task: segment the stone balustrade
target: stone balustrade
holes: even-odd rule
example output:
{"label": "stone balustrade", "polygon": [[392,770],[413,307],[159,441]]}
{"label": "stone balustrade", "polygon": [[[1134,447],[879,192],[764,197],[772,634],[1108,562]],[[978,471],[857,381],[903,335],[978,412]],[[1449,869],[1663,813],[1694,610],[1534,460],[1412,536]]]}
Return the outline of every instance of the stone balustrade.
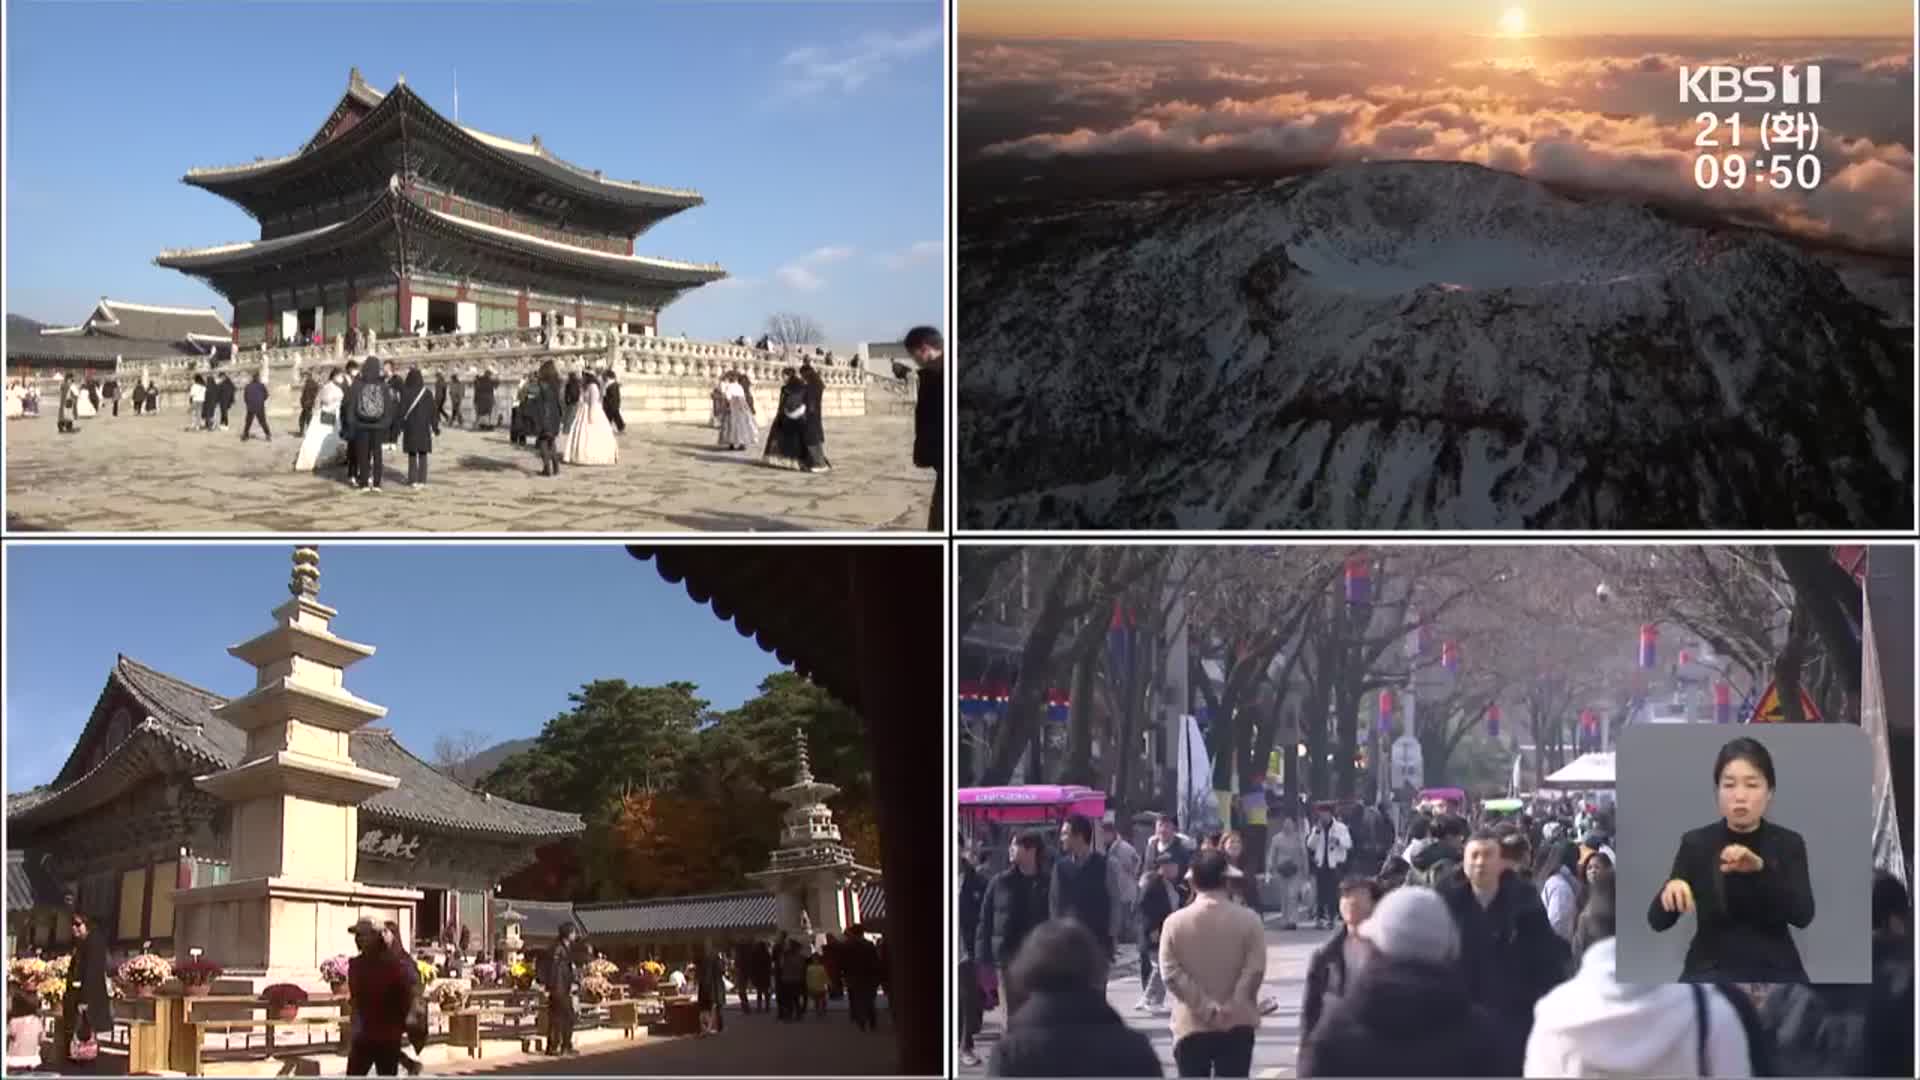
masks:
{"label": "stone balustrade", "polygon": [[[802,358],[733,344],[628,334],[605,328],[532,328],[377,339],[369,350],[387,366],[417,367],[430,382],[440,373],[465,380],[489,370],[500,380],[503,401],[519,378],[531,376],[548,360],[562,372],[613,369],[619,376],[622,415],[629,423],[672,420],[705,420],[710,414],[712,388],[727,371],[739,371],[751,379],[761,415],[770,416],[784,367],[797,366]],[[273,389],[268,411],[273,417],[297,413],[297,387],[304,376],[343,365],[350,358],[338,345],[328,345],[241,350],[233,363],[221,366],[243,383],[258,369]],[[869,388],[884,396],[883,411],[897,411],[896,398],[911,402],[912,386],[850,367],[817,367],[825,387],[823,408],[828,417],[867,415]],[[184,415],[191,375],[208,370],[205,359],[124,360],[117,371],[125,394],[140,375],[150,374],[161,392],[160,411]],[[54,410],[59,379],[43,380],[43,412]],[[236,403],[235,419],[245,411]],[[471,388],[465,408],[471,413]]]}

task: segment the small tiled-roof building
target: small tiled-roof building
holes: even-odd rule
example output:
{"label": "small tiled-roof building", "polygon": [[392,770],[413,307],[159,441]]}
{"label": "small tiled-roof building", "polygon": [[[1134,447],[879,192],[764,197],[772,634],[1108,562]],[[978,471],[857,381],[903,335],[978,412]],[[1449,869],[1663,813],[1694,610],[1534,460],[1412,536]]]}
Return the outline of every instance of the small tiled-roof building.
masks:
{"label": "small tiled-roof building", "polygon": [[5,352],[8,369],[113,369],[116,361],[173,360],[206,356],[210,361],[231,357],[232,329],[215,309],[170,307],[131,303],[103,297],[83,321],[72,326],[46,327],[33,334],[9,333]]}
{"label": "small tiled-roof building", "polygon": [[[173,933],[173,892],[227,881],[230,832],[229,804],[196,788],[193,778],[242,764],[248,738],[214,711],[228,699],[120,655],[73,750],[53,783],[7,800],[8,843],[26,865],[39,865],[87,911],[101,919],[116,947],[152,940],[162,952]],[[360,805],[357,879],[364,883],[418,888],[427,893],[416,913],[416,936],[427,939],[454,925],[469,928],[478,942],[491,941],[491,897],[496,882],[533,861],[536,847],[583,832],[579,816],[516,803],[462,786],[408,751],[388,728],[365,728],[349,735],[349,754],[356,765],[400,780]],[[25,929],[24,945],[57,941],[64,930],[50,912]]]}

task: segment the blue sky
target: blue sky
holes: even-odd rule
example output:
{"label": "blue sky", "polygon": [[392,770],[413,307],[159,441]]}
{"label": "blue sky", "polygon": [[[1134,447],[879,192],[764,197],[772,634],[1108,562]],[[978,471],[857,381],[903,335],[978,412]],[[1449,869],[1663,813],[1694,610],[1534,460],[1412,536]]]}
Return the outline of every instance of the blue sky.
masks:
{"label": "blue sky", "polygon": [[[763,678],[783,668],[776,659],[620,546],[406,545],[321,545],[320,600],[340,611],[333,631],[379,651],[347,671],[347,688],[390,710],[386,721],[410,750],[430,760],[437,735],[474,729],[494,741],[535,736],[547,720],[567,707],[566,694],[594,678],[622,678],[640,686],[691,680],[716,709],[732,708],[753,696]],[[252,687],[253,670],[224,651],[272,627],[269,611],[286,600],[292,545],[8,545],[6,550],[5,735],[7,788],[19,791],[56,775],[87,719],[118,653],[230,697]]]}
{"label": "blue sky", "polygon": [[238,3],[15,0],[6,25],[7,312],[65,324],[83,318],[102,294],[133,302],[229,309],[219,295],[187,276],[151,265],[159,251],[258,238],[258,224],[225,200],[179,182],[189,169],[293,152],[328,118],[355,64],[374,88],[388,90],[397,77],[450,116],[457,70],[461,123],[522,141],[535,134],[558,156],[614,177],[701,191],[707,201],[640,236],[635,253],[724,265],[734,279],[697,290],[663,313],[661,331],[713,340],[758,333],[772,311],[796,311],[817,318],[834,344],[897,339],[911,325],[942,322],[944,12],[936,1],[798,2]]}

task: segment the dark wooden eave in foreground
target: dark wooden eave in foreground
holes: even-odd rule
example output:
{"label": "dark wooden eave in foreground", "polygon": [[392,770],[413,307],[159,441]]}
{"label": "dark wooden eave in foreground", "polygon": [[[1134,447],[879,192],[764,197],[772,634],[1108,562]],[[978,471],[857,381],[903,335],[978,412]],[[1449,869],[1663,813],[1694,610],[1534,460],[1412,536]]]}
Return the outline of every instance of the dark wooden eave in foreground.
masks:
{"label": "dark wooden eave in foreground", "polygon": [[939,837],[952,823],[943,751],[953,736],[945,668],[945,549],[941,545],[629,546],[632,556],[653,562],[664,579],[685,585],[688,594],[859,713],[865,726],[877,803],[886,891],[893,1005],[902,1075],[939,1075],[945,1071],[944,1002],[951,977],[944,964],[944,912],[950,867]]}
{"label": "dark wooden eave in foreground", "polygon": [[[612,179],[560,159],[539,146],[490,135],[452,122],[401,82],[369,108],[377,93],[363,86],[349,88],[322,132],[295,154],[229,167],[204,167],[191,170],[182,181],[231,200],[255,217],[284,198],[286,190],[335,174],[355,177],[364,191],[365,171],[390,172],[378,147],[401,138],[404,119],[408,141],[430,140],[475,169],[484,169],[516,183],[525,193],[524,206],[540,206],[551,216],[620,221],[629,233],[641,232],[674,213],[704,204],[699,193]],[[327,129],[350,109],[360,116],[351,128],[326,139]]]}

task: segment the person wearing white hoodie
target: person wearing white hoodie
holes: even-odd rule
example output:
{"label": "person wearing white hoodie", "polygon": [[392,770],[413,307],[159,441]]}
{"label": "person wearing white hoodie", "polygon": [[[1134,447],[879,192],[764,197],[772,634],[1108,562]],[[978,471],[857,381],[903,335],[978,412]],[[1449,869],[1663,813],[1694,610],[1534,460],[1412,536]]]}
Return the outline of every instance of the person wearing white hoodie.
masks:
{"label": "person wearing white hoodie", "polygon": [[1646,1076],[1739,1078],[1755,1075],[1745,1022],[1724,989],[1708,984],[1625,984],[1617,979],[1613,878],[1597,881],[1581,921],[1581,937],[1594,941],[1585,951],[1575,976],[1550,991],[1536,1003],[1534,1023],[1527,1042],[1523,1075],[1529,1078]]}

